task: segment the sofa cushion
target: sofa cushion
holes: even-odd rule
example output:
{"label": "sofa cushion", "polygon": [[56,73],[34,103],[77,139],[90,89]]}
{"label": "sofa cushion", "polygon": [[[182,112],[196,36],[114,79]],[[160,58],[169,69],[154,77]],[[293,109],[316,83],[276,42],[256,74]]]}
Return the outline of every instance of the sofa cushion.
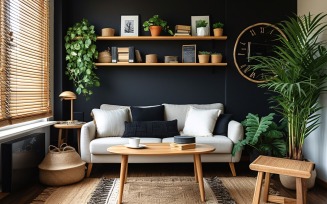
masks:
{"label": "sofa cushion", "polygon": [[190,107],[186,117],[185,125],[181,134],[182,135],[195,136],[210,136],[214,135],[212,133],[216,123],[216,121],[221,111],[222,110],[216,109],[210,109],[206,110],[194,108],[195,107]]}
{"label": "sofa cushion", "polygon": [[109,110],[93,109],[92,112],[97,130],[97,137],[120,136],[118,137],[123,136],[125,128],[125,124],[124,126],[125,121],[129,121],[128,111],[127,107],[123,109]]}
{"label": "sofa cushion", "polygon": [[215,127],[213,131],[213,135],[223,135],[227,136],[228,127],[228,123],[232,120],[232,114],[220,114],[217,120]]}
{"label": "sofa cushion", "polygon": [[[128,138],[116,137],[107,137],[105,138],[99,138],[95,139],[90,142],[90,150],[91,154],[112,154],[106,150],[111,146],[128,144]],[[141,144],[150,143],[161,143],[161,139],[159,138],[141,138],[140,142]]]}
{"label": "sofa cushion", "polygon": [[164,106],[162,105],[158,105],[160,106],[144,107],[139,107],[131,106],[130,109],[131,109],[132,121],[163,121],[164,119]]}
{"label": "sofa cushion", "polygon": [[105,110],[114,110],[121,109],[125,109],[127,108],[129,112],[129,120],[127,121],[132,121],[131,111],[130,110],[130,106],[112,105],[114,104],[102,104],[100,107],[100,109]]}
{"label": "sofa cushion", "polygon": [[[224,153],[229,154],[232,152],[233,144],[232,140],[225,136],[213,135],[215,136],[209,137],[196,137],[196,143],[201,144],[206,144],[215,147],[215,151],[212,153]],[[162,139],[162,143],[173,143],[175,138],[171,137],[170,138],[166,138]]]}
{"label": "sofa cushion", "polygon": [[159,138],[172,137],[180,134],[179,133],[177,127],[177,120],[172,120],[174,121],[134,121],[130,123],[126,122],[125,123],[125,131],[123,136],[121,137],[146,137]]}
{"label": "sofa cushion", "polygon": [[178,123],[178,130],[181,131],[183,130],[185,123],[186,115],[190,107],[192,106],[199,109],[220,109],[222,114],[224,111],[224,107],[222,103],[204,104],[168,104],[164,103],[163,105],[165,106],[164,110],[164,114],[165,120],[167,120],[168,121],[177,119]]}

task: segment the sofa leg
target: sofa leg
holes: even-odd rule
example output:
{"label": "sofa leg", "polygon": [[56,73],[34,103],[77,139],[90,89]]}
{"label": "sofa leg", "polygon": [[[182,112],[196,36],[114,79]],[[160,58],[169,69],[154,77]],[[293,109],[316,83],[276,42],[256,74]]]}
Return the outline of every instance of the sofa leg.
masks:
{"label": "sofa leg", "polygon": [[233,162],[229,162],[229,165],[233,176],[237,176],[236,175],[235,167]]}
{"label": "sofa leg", "polygon": [[88,163],[86,177],[88,178],[90,175],[92,170],[93,164],[94,163]]}

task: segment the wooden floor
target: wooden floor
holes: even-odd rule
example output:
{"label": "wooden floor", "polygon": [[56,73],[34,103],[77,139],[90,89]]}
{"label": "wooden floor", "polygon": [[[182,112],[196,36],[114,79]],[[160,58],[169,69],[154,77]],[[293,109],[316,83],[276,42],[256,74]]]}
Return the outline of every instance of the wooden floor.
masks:
{"label": "wooden floor", "polygon": [[[193,176],[193,164],[189,163],[185,164],[129,164],[129,172],[128,176],[133,177],[156,176]],[[45,187],[37,182],[29,187],[19,192],[10,194],[1,199],[0,200],[0,204],[23,204],[30,203],[37,195],[41,193]],[[215,176],[222,177],[228,177],[232,176],[229,167],[228,163],[203,163],[203,169],[204,177],[211,177]],[[91,177],[99,178],[104,176],[113,178],[115,177],[119,177],[120,164],[94,164]],[[313,189],[309,190],[307,204],[327,204],[327,190],[317,184]],[[239,162],[235,166],[238,176],[256,176],[256,172],[249,170],[249,163],[245,162]],[[280,184],[278,175],[273,175],[272,181],[279,192],[284,196],[295,198],[295,191],[287,190]],[[4,196],[0,194],[0,198]]]}

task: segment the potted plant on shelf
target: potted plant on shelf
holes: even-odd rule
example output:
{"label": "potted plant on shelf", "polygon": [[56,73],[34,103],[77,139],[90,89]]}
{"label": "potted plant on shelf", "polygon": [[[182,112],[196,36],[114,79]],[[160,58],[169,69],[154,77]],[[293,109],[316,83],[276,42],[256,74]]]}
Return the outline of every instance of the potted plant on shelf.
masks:
{"label": "potted plant on shelf", "polygon": [[164,20],[159,17],[159,15],[154,15],[154,16],[145,21],[144,21],[143,25],[144,31],[148,31],[150,30],[152,36],[159,36],[161,32],[161,30],[163,30],[167,32],[171,35],[173,35],[174,34],[172,30],[170,29],[169,28],[167,21]]}
{"label": "potted plant on shelf", "polygon": [[[258,86],[272,93],[270,99],[274,105],[272,108],[282,115],[284,119],[288,122],[288,158],[298,160],[303,160],[303,147],[305,140],[319,125],[320,113],[321,106],[318,100],[322,92],[326,92],[327,74],[326,76],[327,58],[326,42],[318,39],[321,34],[326,31],[326,24],[322,21],[327,15],[320,13],[315,16],[309,15],[291,17],[279,24],[286,37],[278,35],[278,39],[282,45],[275,45],[274,50],[275,56],[271,57],[266,56],[254,56],[252,60],[256,60],[258,64],[253,67],[253,69],[259,69],[265,73],[266,81]],[[313,171],[311,181],[307,182],[308,188],[313,187],[315,171]],[[286,176],[280,176],[282,184],[288,188],[295,186],[295,182],[287,186],[283,180]]]}
{"label": "potted plant on shelf", "polygon": [[96,86],[96,87],[100,86],[99,79],[94,71],[96,68],[94,60],[98,58],[98,52],[96,49],[96,36],[94,26],[89,24],[88,20],[82,18],[82,21],[75,24],[71,27],[68,28],[65,38],[66,59],[67,63],[66,70],[65,74],[69,76],[69,80],[72,80],[78,94],[82,94],[88,99],[93,93],[91,89]]}
{"label": "potted plant on shelf", "polygon": [[262,155],[266,155],[280,157],[286,157],[286,140],[284,136],[286,131],[284,131],[286,124],[277,125],[273,120],[276,113],[271,113],[266,116],[260,117],[256,114],[249,113],[246,117],[246,119],[241,122],[245,129],[245,136],[246,136],[243,140],[239,141],[235,144],[233,148],[232,155],[241,150],[245,146],[249,147],[250,153],[250,161],[254,161],[257,156]]}
{"label": "potted plant on shelf", "polygon": [[220,22],[217,22],[213,24],[213,30],[214,36],[222,36],[223,34],[223,28],[224,24]]}
{"label": "potted plant on shelf", "polygon": [[212,54],[211,52],[211,63],[221,63],[222,61],[222,54],[217,52],[213,52]]}
{"label": "potted plant on shelf", "polygon": [[199,63],[207,63],[209,62],[210,54],[212,54],[208,51],[199,51],[198,54]]}
{"label": "potted plant on shelf", "polygon": [[197,20],[196,23],[197,32],[197,36],[208,36],[209,34],[207,27],[208,23],[206,20]]}

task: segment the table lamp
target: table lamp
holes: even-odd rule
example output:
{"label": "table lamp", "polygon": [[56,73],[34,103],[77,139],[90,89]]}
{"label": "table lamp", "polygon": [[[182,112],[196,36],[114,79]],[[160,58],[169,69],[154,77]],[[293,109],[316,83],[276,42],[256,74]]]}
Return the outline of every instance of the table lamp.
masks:
{"label": "table lamp", "polygon": [[74,93],[70,91],[66,91],[62,92],[59,96],[61,100],[71,100],[71,120],[67,122],[69,122],[73,123],[73,100],[75,100],[77,98],[75,93]]}

